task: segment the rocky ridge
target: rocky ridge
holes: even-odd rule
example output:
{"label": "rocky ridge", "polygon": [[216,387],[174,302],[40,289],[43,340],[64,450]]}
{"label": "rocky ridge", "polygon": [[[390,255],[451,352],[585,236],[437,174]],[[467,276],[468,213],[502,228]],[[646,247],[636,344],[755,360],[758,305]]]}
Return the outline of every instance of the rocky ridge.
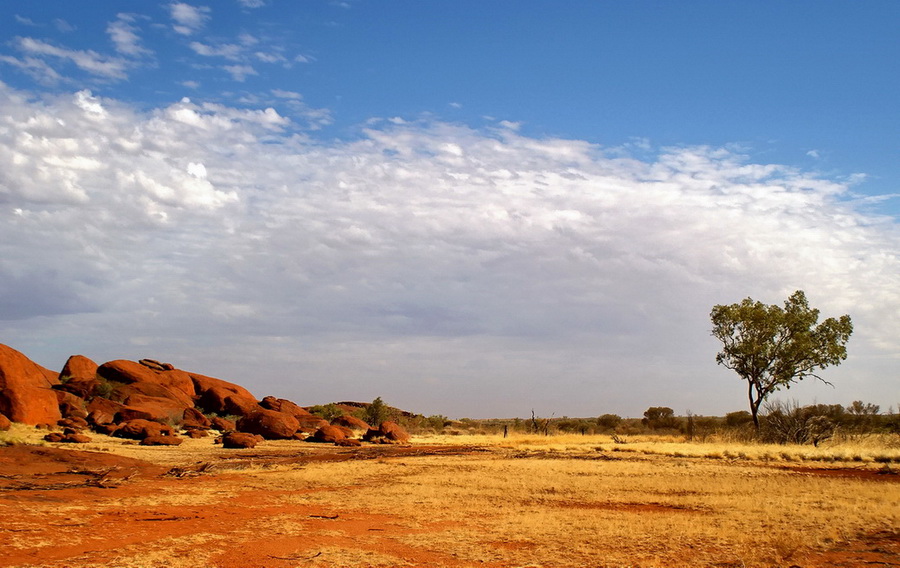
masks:
{"label": "rocky ridge", "polygon": [[217,441],[227,448],[248,448],[266,440],[285,439],[306,440],[345,446],[359,445],[361,441],[353,436],[363,432],[360,440],[377,443],[407,443],[410,435],[397,423],[385,422],[375,428],[348,414],[336,417],[330,422],[312,414],[293,401],[269,396],[258,401],[245,387],[219,379],[178,369],[171,364],[150,359],[109,361],[99,365],[83,355],[71,355],[59,373],[44,368],[9,346],[0,344],[0,430],[8,429],[15,422],[53,430],[45,438],[52,442],[83,443],[91,440],[87,433],[94,432],[136,440],[145,445],[178,445],[185,437],[207,437],[210,431],[219,431]]}

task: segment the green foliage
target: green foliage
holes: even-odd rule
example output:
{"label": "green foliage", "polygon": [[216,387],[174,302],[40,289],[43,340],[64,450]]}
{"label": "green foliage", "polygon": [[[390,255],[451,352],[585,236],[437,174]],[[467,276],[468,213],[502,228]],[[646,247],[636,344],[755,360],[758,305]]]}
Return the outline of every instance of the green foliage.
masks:
{"label": "green foliage", "polygon": [[365,408],[363,420],[373,427],[378,428],[380,424],[390,418],[390,411],[388,406],[382,401],[381,397],[377,397],[372,403]]}
{"label": "green foliage", "polygon": [[750,424],[753,420],[752,415],[747,411],[737,411],[728,413],[725,416],[725,426],[731,428],[739,428]]}
{"label": "green foliage", "polygon": [[770,394],[806,377],[813,377],[830,385],[815,372],[832,365],[839,365],[847,356],[846,345],[853,330],[850,317],[829,318],[817,325],[819,310],[809,307],[804,291],[797,290],[784,304],[784,308],[776,305],[766,305],[748,298],[739,303],[728,305],[715,305],[710,315],[713,326],[712,335],[723,342],[723,350],[716,355],[717,363],[735,371],[742,379],[748,382],[748,394],[753,422],[759,430],[759,407]]}
{"label": "green foliage", "polygon": [[343,415],[344,411],[340,407],[333,403],[329,403],[325,405],[316,405],[309,408],[309,412],[314,415],[318,416],[330,422],[332,420]]}
{"label": "green foliage", "polygon": [[622,421],[622,417],[618,415],[614,414],[603,414],[597,418],[596,422],[598,427],[603,431],[614,430]]}
{"label": "green foliage", "polygon": [[651,429],[674,429],[679,427],[679,420],[675,417],[673,409],[666,407],[650,407],[644,414],[642,421],[644,425]]}
{"label": "green foliage", "polygon": [[95,389],[96,396],[103,398],[110,399],[114,392],[116,387],[115,383],[101,377]]}

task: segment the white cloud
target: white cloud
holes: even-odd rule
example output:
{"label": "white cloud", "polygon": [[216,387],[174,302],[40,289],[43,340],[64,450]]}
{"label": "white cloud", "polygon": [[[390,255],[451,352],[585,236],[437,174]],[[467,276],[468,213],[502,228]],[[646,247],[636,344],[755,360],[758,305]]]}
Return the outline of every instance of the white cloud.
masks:
{"label": "white cloud", "polygon": [[[245,383],[260,396],[274,392],[308,403],[378,396],[418,411],[478,415],[565,412],[590,416],[605,411],[634,414],[656,404],[719,413],[745,406],[738,380],[716,366],[708,319],[710,307],[749,296],[775,304],[800,287],[824,315],[852,314],[856,327],[847,364],[832,377],[836,390],[814,391],[819,401],[884,400],[896,390],[884,377],[900,355],[900,312],[900,236],[895,222],[855,210],[846,185],[775,164],[754,163],[731,151],[705,147],[668,148],[652,159],[637,160],[578,140],[530,138],[511,128],[485,131],[431,121],[375,121],[358,140],[319,143],[298,133],[293,123],[273,109],[246,110],[185,100],[148,113],[85,92],[38,101],[2,86],[0,124],[0,287],[17,299],[0,328],[5,337],[72,345],[99,359],[159,354],[181,366]],[[291,91],[271,94],[290,103]],[[25,284],[41,281],[39,292]]]}
{"label": "white cloud", "polygon": [[90,50],[74,50],[58,47],[38,39],[25,37],[16,39],[17,48],[31,56],[40,57],[48,56],[70,61],[80,69],[96,76],[111,79],[126,79],[127,62],[123,59],[105,56]]}
{"label": "white cloud", "polygon": [[238,2],[242,7],[247,8],[253,9],[258,8],[265,6],[265,0],[238,0]]}
{"label": "white cloud", "polygon": [[242,46],[234,44],[222,44],[214,46],[205,44],[200,42],[194,41],[189,44],[190,48],[196,53],[203,56],[218,57],[222,57],[233,60],[239,59],[243,50]]}
{"label": "white cloud", "polygon": [[152,53],[141,45],[141,39],[137,32],[137,28],[133,25],[135,21],[134,17],[128,14],[118,14],[116,20],[108,24],[107,31],[117,51],[122,54],[134,57],[139,57]]}
{"label": "white cloud", "polygon": [[209,18],[210,8],[205,6],[193,6],[185,3],[177,2],[169,5],[170,13],[171,18],[176,22],[173,28],[176,32],[182,35],[191,35],[201,29]]}
{"label": "white cloud", "polygon": [[59,32],[68,33],[75,31],[77,28],[65,20],[57,18],[53,20],[53,24]]}
{"label": "white cloud", "polygon": [[223,67],[232,77],[235,81],[244,82],[248,76],[254,75],[258,75],[257,71],[250,65],[227,65]]}

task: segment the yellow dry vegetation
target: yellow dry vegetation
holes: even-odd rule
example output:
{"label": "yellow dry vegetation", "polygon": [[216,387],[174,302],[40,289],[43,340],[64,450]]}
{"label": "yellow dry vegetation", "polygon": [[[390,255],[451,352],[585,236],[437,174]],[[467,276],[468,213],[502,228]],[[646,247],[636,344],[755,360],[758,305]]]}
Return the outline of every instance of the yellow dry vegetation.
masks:
{"label": "yellow dry vegetation", "polygon": [[[224,451],[209,439],[188,440],[179,448],[147,447],[100,435],[86,448],[141,458],[160,464],[185,466],[207,460],[217,464],[203,479],[222,478],[223,484],[183,482],[167,493],[93,502],[92,515],[111,515],[119,509],[164,511],[237,502],[243,494],[260,503],[257,515],[229,533],[229,540],[268,539],[284,544],[291,552],[273,556],[281,565],[361,567],[365,566],[628,567],[739,567],[806,566],[815,555],[879,533],[897,540],[900,526],[900,483],[890,480],[900,467],[900,445],[896,436],[859,438],[818,447],[774,446],[717,441],[694,443],[675,437],[570,436],[429,436],[413,439],[421,455],[301,463],[263,460],[264,454],[302,456],[349,450],[295,442],[266,442],[254,451]],[[134,544],[122,549],[115,564],[131,568],[198,566],[213,562],[224,538],[210,531],[158,540],[144,548]],[[18,533],[17,546],[38,549],[51,545],[45,532]],[[40,444],[40,437],[16,425],[6,438]],[[457,455],[435,455],[426,450],[453,445],[467,450]],[[66,566],[91,566],[70,558]],[[824,469],[834,469],[839,475],[822,475]],[[73,518],[83,511],[69,510]]]}

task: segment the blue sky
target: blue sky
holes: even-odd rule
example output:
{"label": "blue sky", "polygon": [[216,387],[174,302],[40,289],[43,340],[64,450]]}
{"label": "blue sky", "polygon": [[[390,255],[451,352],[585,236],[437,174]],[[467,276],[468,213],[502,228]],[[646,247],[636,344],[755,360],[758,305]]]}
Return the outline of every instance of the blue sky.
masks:
{"label": "blue sky", "polygon": [[827,373],[836,388],[810,384],[789,393],[805,401],[897,403],[900,312],[898,238],[900,4],[893,2],[289,2],[246,0],[210,3],[41,1],[0,3],[0,81],[2,88],[0,234],[0,340],[55,368],[76,351],[96,359],[151,357],[246,384],[260,397],[273,393],[310,404],[340,399],[384,400],[422,412],[464,416],[562,415],[639,414],[650,405],[719,414],[745,406],[739,381],[714,364],[716,346],[709,336],[708,309],[749,296],[774,304],[801,287],[826,316],[850,313],[857,325],[847,363]]}

